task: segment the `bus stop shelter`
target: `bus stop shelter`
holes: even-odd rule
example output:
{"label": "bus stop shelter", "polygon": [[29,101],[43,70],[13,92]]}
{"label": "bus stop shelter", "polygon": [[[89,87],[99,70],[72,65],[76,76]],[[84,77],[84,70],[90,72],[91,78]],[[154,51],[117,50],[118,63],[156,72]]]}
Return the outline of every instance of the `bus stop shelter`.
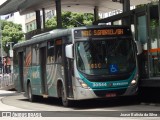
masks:
{"label": "bus stop shelter", "polygon": [[57,28],[61,28],[62,26],[61,11],[65,11],[89,13],[94,13],[94,20],[97,21],[98,19],[98,13],[104,13],[112,11],[119,9],[123,10],[123,12],[129,11],[130,10],[130,6],[133,6],[141,4],[145,4],[150,2],[153,0],[82,0],[84,1],[80,0],[6,0],[0,7],[0,15],[4,15],[16,12],[18,11],[22,15],[24,15],[32,12],[36,12],[36,17],[37,29],[41,29],[41,19],[40,12],[42,9],[43,13],[43,21],[45,21],[45,17],[44,11],[45,9],[49,9],[56,10],[57,14]]}
{"label": "bus stop shelter", "polygon": [[[140,4],[145,4],[153,0],[83,0],[85,1],[79,0],[6,0],[0,7],[0,15],[4,15],[12,13],[19,11],[21,15],[23,15],[32,12],[36,12],[36,15],[37,29],[39,29],[41,28],[40,19],[40,10],[42,10],[45,15],[44,9],[49,9],[56,10],[57,20],[57,28],[61,28],[62,26],[61,11],[68,11],[77,12],[82,13],[80,12],[87,13],[94,13],[94,19],[95,21],[98,20],[98,13],[104,13],[120,9],[124,11],[128,11],[130,8],[130,6],[134,6]],[[45,17],[43,17],[43,20],[45,20]]]}

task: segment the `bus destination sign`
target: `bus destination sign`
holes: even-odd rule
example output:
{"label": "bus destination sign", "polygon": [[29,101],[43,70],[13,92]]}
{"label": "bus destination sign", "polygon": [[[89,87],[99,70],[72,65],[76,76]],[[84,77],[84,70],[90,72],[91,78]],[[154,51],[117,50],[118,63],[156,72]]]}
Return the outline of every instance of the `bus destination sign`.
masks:
{"label": "bus destination sign", "polygon": [[104,29],[105,28],[101,29],[89,29],[75,30],[74,33],[75,38],[88,37],[101,37],[105,36],[103,37],[110,36],[121,36],[125,34],[127,34],[127,30],[129,33],[129,30],[128,29],[118,28],[108,28]]}

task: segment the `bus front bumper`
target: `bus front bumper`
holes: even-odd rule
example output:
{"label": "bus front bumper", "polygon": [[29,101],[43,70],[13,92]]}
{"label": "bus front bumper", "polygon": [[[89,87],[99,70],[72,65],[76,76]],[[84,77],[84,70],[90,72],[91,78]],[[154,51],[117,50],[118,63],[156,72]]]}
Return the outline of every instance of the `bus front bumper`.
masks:
{"label": "bus front bumper", "polygon": [[127,96],[136,95],[138,92],[138,85],[136,84],[137,85],[129,86],[123,96]]}

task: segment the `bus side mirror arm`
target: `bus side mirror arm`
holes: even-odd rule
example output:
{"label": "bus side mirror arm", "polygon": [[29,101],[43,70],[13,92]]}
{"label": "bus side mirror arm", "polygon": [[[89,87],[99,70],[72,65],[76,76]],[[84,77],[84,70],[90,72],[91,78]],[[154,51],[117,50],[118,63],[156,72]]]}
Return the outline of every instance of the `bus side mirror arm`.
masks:
{"label": "bus side mirror arm", "polygon": [[138,55],[142,54],[143,50],[142,49],[142,45],[140,41],[135,41],[137,50],[137,55]]}
{"label": "bus side mirror arm", "polygon": [[68,44],[70,45],[66,45],[65,50],[66,57],[69,58],[73,59],[74,55],[73,57],[73,44]]}

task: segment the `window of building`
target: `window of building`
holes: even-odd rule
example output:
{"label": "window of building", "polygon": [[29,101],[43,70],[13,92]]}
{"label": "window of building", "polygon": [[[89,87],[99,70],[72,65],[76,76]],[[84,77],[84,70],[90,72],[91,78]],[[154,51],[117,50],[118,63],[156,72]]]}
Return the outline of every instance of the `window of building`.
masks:
{"label": "window of building", "polygon": [[30,26],[26,25],[26,31],[29,32],[29,27]]}
{"label": "window of building", "polygon": [[30,31],[34,30],[33,29],[32,26],[32,22],[30,25]]}
{"label": "window of building", "polygon": [[50,10],[48,13],[47,11],[46,18],[50,19],[51,17],[52,19],[52,14]]}

